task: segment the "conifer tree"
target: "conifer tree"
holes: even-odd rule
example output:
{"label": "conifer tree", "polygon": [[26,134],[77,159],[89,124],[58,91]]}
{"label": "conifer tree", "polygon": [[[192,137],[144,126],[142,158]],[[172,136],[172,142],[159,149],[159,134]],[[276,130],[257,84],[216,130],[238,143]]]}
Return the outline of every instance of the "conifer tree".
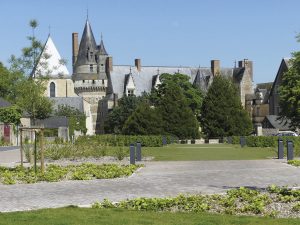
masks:
{"label": "conifer tree", "polygon": [[211,85],[208,90],[206,97],[204,99],[201,112],[201,123],[202,131],[209,137],[223,137],[235,135],[248,135],[252,130],[252,124],[250,118],[248,114],[243,108],[241,104],[240,98],[238,97],[237,90],[231,80],[220,75],[217,75],[214,79]]}

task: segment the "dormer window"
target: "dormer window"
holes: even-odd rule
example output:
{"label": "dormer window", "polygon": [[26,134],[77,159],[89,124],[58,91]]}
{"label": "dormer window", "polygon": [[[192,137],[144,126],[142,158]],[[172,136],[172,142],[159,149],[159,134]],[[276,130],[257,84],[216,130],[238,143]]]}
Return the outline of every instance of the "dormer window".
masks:
{"label": "dormer window", "polygon": [[127,91],[127,96],[134,96],[134,89],[130,89],[128,90]]}

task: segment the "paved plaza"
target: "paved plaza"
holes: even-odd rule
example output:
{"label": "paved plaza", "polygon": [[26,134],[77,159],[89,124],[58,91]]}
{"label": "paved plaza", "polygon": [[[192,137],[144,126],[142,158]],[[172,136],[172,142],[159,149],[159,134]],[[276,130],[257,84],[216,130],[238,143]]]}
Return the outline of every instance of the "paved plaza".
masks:
{"label": "paved plaza", "polygon": [[279,185],[300,186],[300,169],[286,164],[285,160],[271,160],[222,161],[200,161],[178,162],[146,162],[145,167],[140,169],[134,174],[128,178],[121,178],[108,180],[72,181],[67,181],[52,183],[22,184],[14,185],[0,185],[0,212],[9,211],[25,210],[72,205],[88,205],[96,201],[102,200],[106,198],[112,201],[117,201],[129,198],[143,197],[155,197],[174,196],[180,193],[223,193],[228,189],[243,186],[258,188],[265,188],[269,185],[274,184]]}

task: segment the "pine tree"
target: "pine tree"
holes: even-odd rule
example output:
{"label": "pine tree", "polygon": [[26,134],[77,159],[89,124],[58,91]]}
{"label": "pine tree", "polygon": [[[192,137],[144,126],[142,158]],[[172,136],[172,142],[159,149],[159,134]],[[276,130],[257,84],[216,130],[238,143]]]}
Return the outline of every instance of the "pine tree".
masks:
{"label": "pine tree", "polygon": [[241,104],[240,98],[238,97],[237,90],[231,80],[220,75],[219,75],[214,78],[212,85],[209,88],[206,96],[204,99],[201,112],[201,124],[203,132],[209,137],[222,137],[236,135],[246,135],[250,133],[252,129],[252,124],[248,114],[243,108]]}
{"label": "pine tree", "polygon": [[163,128],[165,132],[176,136],[179,138],[198,138],[198,122],[193,112],[189,106],[181,88],[173,82],[169,82],[164,88],[164,92],[162,93],[158,102],[158,109],[162,116],[163,122]]}

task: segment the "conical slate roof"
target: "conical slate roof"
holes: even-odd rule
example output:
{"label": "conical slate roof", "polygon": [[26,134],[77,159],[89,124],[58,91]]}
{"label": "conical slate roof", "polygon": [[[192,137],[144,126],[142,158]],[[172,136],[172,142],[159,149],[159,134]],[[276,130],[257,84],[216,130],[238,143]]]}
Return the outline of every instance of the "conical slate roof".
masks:
{"label": "conical slate roof", "polygon": [[32,72],[32,77],[47,76],[55,77],[58,76],[64,76],[69,75],[69,72],[66,66],[62,63],[62,59],[56,47],[55,46],[53,41],[50,35],[49,35],[42,52],[39,57],[36,65]]}
{"label": "conical slate roof", "polygon": [[104,46],[103,40],[101,38],[101,42],[99,47],[99,51],[100,55],[108,55],[108,54]]}
{"label": "conical slate roof", "polygon": [[78,66],[88,64],[91,62],[88,60],[88,56],[89,52],[93,52],[95,55],[97,48],[97,46],[95,40],[90,24],[88,20],[87,19],[85,26],[80,43],[79,48],[77,60],[76,65]]}

